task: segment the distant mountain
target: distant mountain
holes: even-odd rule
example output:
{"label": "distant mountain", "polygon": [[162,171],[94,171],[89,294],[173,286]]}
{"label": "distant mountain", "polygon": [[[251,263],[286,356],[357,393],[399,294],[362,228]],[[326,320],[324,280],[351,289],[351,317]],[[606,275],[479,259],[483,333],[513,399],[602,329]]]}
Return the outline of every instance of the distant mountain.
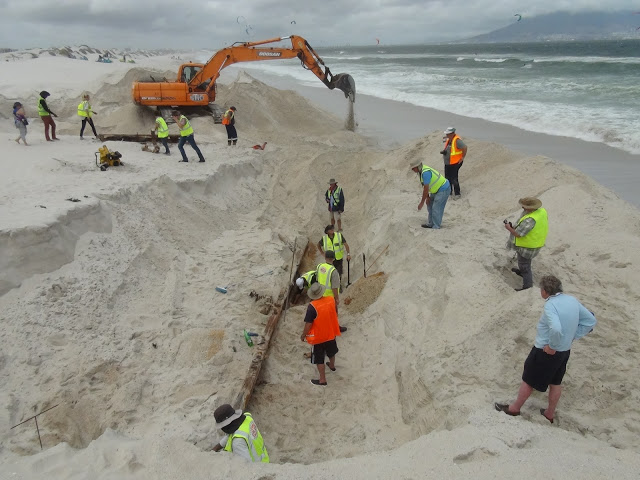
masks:
{"label": "distant mountain", "polygon": [[492,32],[465,39],[464,42],[479,43],[508,42],[528,42],[557,40],[582,40],[605,39],[636,38],[640,39],[640,30],[636,30],[640,25],[640,15],[635,15],[629,11],[623,12],[600,12],[580,13],[558,12],[529,18],[524,14],[520,22],[515,19],[512,24]]}

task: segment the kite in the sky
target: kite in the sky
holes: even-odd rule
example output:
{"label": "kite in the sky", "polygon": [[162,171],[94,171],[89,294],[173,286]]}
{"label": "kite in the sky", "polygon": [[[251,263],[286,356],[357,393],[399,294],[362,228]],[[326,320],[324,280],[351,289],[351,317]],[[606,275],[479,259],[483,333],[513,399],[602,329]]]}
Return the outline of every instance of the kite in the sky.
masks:
{"label": "kite in the sky", "polygon": [[377,37],[375,40],[376,40],[377,44],[378,46],[380,42],[380,41]]}
{"label": "kite in the sky", "polygon": [[294,25],[297,23],[295,22],[297,21],[293,20],[292,19],[291,24],[295,24]]}
{"label": "kite in the sky", "polygon": [[513,15],[518,17],[518,21],[517,19],[518,22],[521,21],[522,17],[522,15],[518,14]]}
{"label": "kite in the sky", "polygon": [[238,16],[237,19],[237,23],[241,25],[246,24],[246,21],[244,17],[242,16]]}

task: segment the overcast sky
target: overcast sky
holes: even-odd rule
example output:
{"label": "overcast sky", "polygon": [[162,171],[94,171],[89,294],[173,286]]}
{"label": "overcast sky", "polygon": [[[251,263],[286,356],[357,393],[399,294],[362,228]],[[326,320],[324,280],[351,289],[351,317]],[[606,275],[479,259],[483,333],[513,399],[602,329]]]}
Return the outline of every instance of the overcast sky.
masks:
{"label": "overcast sky", "polygon": [[22,48],[88,44],[95,47],[169,48],[177,49],[194,48],[216,49],[236,41],[259,40],[292,34],[303,36],[314,46],[375,44],[375,37],[383,44],[434,42],[464,38],[494,30],[515,21],[514,14],[519,13],[525,18],[560,10],[576,12],[606,10],[631,12],[640,10],[640,0],[528,0],[452,0],[448,1],[428,0],[182,0],[0,0],[0,26],[3,32],[0,47]]}

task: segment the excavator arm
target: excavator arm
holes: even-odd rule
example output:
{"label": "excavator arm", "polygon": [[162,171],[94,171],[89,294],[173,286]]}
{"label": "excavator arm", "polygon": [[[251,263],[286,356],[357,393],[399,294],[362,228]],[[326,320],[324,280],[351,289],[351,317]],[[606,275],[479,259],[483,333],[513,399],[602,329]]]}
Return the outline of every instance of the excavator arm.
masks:
{"label": "excavator arm", "polygon": [[[242,62],[298,58],[304,68],[310,70],[330,89],[339,89],[353,102],[355,102],[355,82],[349,74],[342,73],[334,75],[304,38],[292,35],[285,37],[278,37],[258,42],[236,43],[215,53],[205,65],[189,64],[181,66],[177,82],[134,82],[132,92],[134,101],[139,104],[162,107],[185,106],[207,106],[215,100],[216,82],[224,68],[235,63]],[[290,39],[291,47],[270,47],[265,45],[281,42]],[[195,74],[185,75],[187,69]]]}
{"label": "excavator arm", "polygon": [[[204,66],[200,72],[192,78],[189,84],[192,88],[208,83],[205,90],[209,94],[213,89],[222,69],[235,63],[242,62],[296,58],[300,60],[303,67],[311,71],[330,89],[339,88],[353,103],[355,99],[355,83],[349,74],[340,74],[334,75],[319,56],[304,38],[292,35],[287,37],[278,37],[257,42],[237,43],[216,52]],[[292,47],[263,47],[263,45],[280,42],[289,39]]]}

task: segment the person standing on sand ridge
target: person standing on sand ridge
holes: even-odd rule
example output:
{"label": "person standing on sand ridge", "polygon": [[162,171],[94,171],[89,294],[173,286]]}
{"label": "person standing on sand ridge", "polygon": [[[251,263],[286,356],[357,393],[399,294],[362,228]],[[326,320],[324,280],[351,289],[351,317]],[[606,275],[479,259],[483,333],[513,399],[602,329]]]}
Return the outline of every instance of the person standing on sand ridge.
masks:
{"label": "person standing on sand ridge", "polygon": [[449,180],[451,186],[450,195],[455,194],[454,200],[457,200],[461,195],[458,177],[459,169],[461,168],[467,153],[467,147],[457,134],[455,128],[449,127],[444,132],[446,139],[444,149],[440,152],[443,156],[445,177]]}
{"label": "person standing on sand ridge", "polygon": [[92,119],[92,115],[97,115],[97,112],[93,111],[89,101],[90,98],[88,94],[84,94],[82,102],[78,106],[77,110],[78,116],[82,117],[82,123],[80,133],[80,139],[83,140],[83,135],[87,122],[91,127],[94,135],[96,139],[100,139],[99,138]]}
{"label": "person standing on sand ridge", "polygon": [[524,364],[522,380],[516,400],[510,404],[494,403],[495,409],[511,416],[519,416],[521,408],[534,390],[544,392],[549,388],[548,405],[546,409],[541,408],[540,412],[550,423],[554,423],[555,411],[562,392],[561,383],[565,373],[573,341],[583,337],[592,332],[597,322],[593,313],[586,308],[574,297],[563,293],[562,284],[557,277],[549,275],[542,278],[540,284],[540,293],[545,302],[543,312],[539,320],[534,344]]}
{"label": "person standing on sand ridge", "polygon": [[172,116],[180,130],[180,137],[178,147],[183,159],[179,162],[189,162],[184,149],[184,144],[188,142],[196,152],[199,158],[199,163],[206,162],[200,150],[195,141],[193,128],[191,126],[189,121],[186,116],[182,115],[176,110],[172,110]]}
{"label": "person standing on sand ridge", "polygon": [[511,234],[507,243],[507,248],[514,248],[517,256],[518,268],[512,268],[512,271],[523,278],[523,284],[522,288],[515,288],[516,291],[526,290],[533,286],[532,259],[538,254],[540,250],[545,244],[548,231],[548,219],[546,210],[542,208],[542,203],[539,199],[531,197],[526,197],[519,200],[519,205],[523,208],[523,212],[518,222],[515,227],[509,222],[504,219],[504,226]]}
{"label": "person standing on sand ridge", "polygon": [[[53,111],[51,111],[46,102],[46,98],[50,97],[50,93],[46,91],[41,91],[37,106],[38,108],[38,113],[43,122],[44,126],[45,135],[46,141],[60,140],[56,136],[56,124],[52,117],[58,117]],[[51,136],[50,138],[49,131],[51,127]]]}
{"label": "person standing on sand ridge", "polygon": [[440,229],[446,204],[450,193],[450,185],[448,180],[438,172],[430,167],[423,165],[421,161],[411,163],[411,170],[419,175],[421,185],[423,186],[423,190],[421,200],[418,206],[418,212],[422,209],[425,203],[427,204],[428,214],[427,223],[420,225],[424,228],[435,229]]}
{"label": "person standing on sand ridge", "polygon": [[228,138],[228,146],[235,145],[237,144],[237,132],[235,126],[235,117],[236,107],[232,106],[224,113],[222,120],[222,124],[225,125],[226,130]]}
{"label": "person standing on sand ridge", "polygon": [[344,194],[342,188],[338,186],[335,179],[331,178],[329,181],[329,188],[325,193],[325,200],[328,205],[328,209],[330,213],[330,224],[334,226],[337,218],[337,227],[338,232],[342,232],[341,220],[341,216],[344,212],[345,202]]}

